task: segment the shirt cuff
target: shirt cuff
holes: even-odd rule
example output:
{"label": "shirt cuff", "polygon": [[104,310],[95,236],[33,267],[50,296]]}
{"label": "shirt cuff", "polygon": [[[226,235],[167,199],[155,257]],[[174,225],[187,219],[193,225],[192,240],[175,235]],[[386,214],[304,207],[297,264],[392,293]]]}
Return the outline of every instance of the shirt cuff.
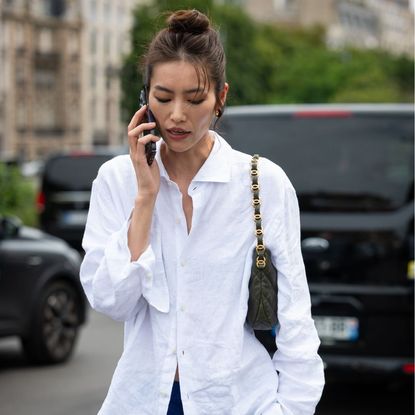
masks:
{"label": "shirt cuff", "polygon": [[[125,280],[124,289],[130,289],[134,290],[138,287],[136,279],[139,278],[142,294],[149,304],[161,312],[167,313],[169,310],[169,294],[167,282],[161,255],[157,258],[158,235],[154,235],[150,244],[136,261],[131,261],[131,254],[128,245],[128,230],[131,223],[128,219],[119,231],[112,235],[105,252],[108,267],[112,275],[121,275],[121,279]],[[157,233],[155,229],[152,230]]]}

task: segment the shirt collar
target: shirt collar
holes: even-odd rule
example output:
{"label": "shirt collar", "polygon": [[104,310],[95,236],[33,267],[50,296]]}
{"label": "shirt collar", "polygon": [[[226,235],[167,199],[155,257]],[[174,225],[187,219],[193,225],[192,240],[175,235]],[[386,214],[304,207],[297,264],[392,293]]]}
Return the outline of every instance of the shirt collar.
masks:
{"label": "shirt collar", "polygon": [[[231,166],[232,148],[220,135],[213,131],[210,132],[213,133],[214,141],[213,147],[208,157],[195,176],[192,181],[195,182],[229,182],[231,179]],[[170,181],[170,179],[161,159],[160,152],[160,148],[162,140],[157,141],[157,149],[156,158],[160,171],[160,176]]]}

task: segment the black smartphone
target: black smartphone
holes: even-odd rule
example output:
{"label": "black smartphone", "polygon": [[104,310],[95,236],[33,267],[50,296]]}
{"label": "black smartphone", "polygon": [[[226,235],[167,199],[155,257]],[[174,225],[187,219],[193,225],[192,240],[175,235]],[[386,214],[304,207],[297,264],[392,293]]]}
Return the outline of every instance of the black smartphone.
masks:
{"label": "black smartphone", "polygon": [[[147,96],[147,91],[146,87],[142,87],[144,88],[140,91],[140,96],[139,101],[140,107],[147,104],[146,118],[145,122],[155,122],[154,116],[148,106],[147,101],[148,103]],[[147,160],[148,165],[151,165],[153,163],[156,153],[156,142],[151,141],[145,145],[145,152]],[[152,129],[144,132],[144,135],[152,134],[153,135],[160,136],[159,132],[156,127]]]}

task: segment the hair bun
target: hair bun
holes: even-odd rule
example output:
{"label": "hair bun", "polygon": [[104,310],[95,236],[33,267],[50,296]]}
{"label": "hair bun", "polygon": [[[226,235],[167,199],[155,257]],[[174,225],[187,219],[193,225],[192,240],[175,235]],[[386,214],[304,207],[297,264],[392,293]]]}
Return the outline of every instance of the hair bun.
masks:
{"label": "hair bun", "polygon": [[209,30],[210,26],[210,22],[206,15],[194,9],[195,10],[180,10],[173,13],[168,17],[167,21],[168,25],[168,29],[176,33],[183,33],[200,34],[205,32]]}

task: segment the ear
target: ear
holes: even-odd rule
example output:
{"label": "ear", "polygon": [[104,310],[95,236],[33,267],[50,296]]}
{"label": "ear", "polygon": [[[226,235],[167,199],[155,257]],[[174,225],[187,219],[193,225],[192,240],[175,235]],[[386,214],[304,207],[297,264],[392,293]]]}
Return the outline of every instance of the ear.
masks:
{"label": "ear", "polygon": [[225,82],[224,86],[222,90],[219,94],[220,107],[222,108],[225,104],[227,95],[229,88],[229,84]]}

